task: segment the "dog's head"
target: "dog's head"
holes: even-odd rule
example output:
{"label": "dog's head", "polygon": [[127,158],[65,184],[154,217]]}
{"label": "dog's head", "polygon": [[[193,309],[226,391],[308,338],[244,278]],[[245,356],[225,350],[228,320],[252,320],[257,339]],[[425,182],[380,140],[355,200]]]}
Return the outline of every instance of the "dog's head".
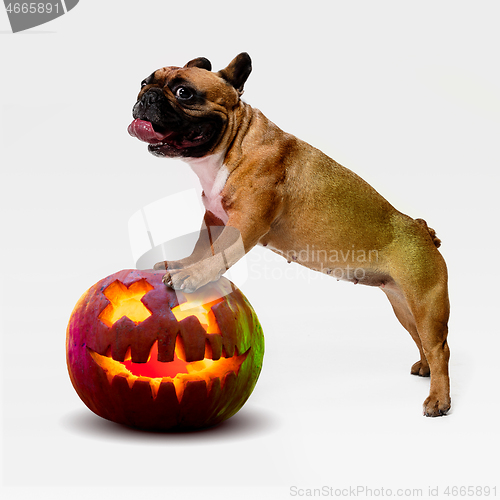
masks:
{"label": "dog's head", "polygon": [[160,157],[187,157],[198,158],[213,153],[224,141],[232,115],[240,100],[244,84],[251,71],[251,60],[247,53],[241,53],[226,68],[218,72],[211,72],[211,64],[206,58],[198,58],[189,62],[183,67],[165,67],[155,71],[141,83],[141,89],[133,109],[134,120],[127,129],[131,135],[149,144],[148,148],[151,153]]}

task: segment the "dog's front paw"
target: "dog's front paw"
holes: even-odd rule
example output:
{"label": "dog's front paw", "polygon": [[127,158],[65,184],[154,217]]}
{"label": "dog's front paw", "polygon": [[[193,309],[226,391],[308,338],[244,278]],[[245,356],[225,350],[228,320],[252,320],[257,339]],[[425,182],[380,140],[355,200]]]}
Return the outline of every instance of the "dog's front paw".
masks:
{"label": "dog's front paw", "polygon": [[442,416],[447,414],[451,407],[451,402],[448,396],[441,399],[437,397],[430,395],[425,401],[423,407],[423,412],[425,416],[432,417]]}
{"label": "dog's front paw", "polygon": [[197,265],[182,269],[169,269],[162,279],[164,283],[175,290],[180,290],[188,293],[192,293],[202,286],[212,281],[215,281],[220,276],[212,276],[208,273],[204,272]]}

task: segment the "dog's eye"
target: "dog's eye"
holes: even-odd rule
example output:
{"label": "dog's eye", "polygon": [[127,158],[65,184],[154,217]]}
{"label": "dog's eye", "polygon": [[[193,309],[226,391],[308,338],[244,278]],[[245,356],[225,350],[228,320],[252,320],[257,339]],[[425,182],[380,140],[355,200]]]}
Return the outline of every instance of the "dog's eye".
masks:
{"label": "dog's eye", "polygon": [[188,100],[192,98],[193,97],[193,93],[189,88],[182,86],[181,86],[177,88],[175,92],[175,96],[179,99],[184,100]]}
{"label": "dog's eye", "polygon": [[154,78],[155,72],[154,72],[146,78],[141,82],[141,89],[147,85],[151,84],[154,82]]}

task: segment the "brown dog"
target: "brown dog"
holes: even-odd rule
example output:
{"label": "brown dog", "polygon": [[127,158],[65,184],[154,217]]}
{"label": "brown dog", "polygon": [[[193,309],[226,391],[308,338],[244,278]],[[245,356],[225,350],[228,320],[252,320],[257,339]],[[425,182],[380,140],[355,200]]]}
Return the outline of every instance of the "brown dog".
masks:
{"label": "brown dog", "polygon": [[240,99],[244,85],[251,71],[251,60],[247,53],[241,53],[222,71],[212,73],[210,62],[204,58],[195,59],[182,68],[165,66],[145,79],[133,110],[134,121],[129,127],[130,134],[148,143],[150,152],[159,157],[180,157],[189,163],[201,181],[206,214],[199,240],[191,256],[181,260],[158,263],[154,268],[168,270],[163,281],[173,288],[190,292],[218,278],[245,253],[258,244],[269,247],[289,260],[348,281],[378,287],[386,294],[398,319],[412,337],[420,352],[420,360],[411,367],[411,374],[431,377],[430,394],[424,403],[424,414],[428,416],[445,415],[450,407],[447,331],[449,312],[446,264],[437,248],[441,242],[422,219],[413,219],[399,212],[362,179],[315,148],[278,128],[261,113]]}

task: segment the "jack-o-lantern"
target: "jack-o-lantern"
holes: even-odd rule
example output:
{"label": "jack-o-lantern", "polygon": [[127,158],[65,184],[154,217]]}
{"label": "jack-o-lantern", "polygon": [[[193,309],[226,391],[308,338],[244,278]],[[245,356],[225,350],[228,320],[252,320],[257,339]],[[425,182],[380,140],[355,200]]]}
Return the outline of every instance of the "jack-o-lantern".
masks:
{"label": "jack-o-lantern", "polygon": [[172,430],[196,428],[214,425],[233,415],[242,407],[254,388],[262,366],[264,347],[262,330],[254,310],[239,289],[224,277],[192,294],[177,292],[163,284],[161,271],[124,270],[103,279],[88,290],[76,304],[68,324],[66,345],[68,369],[73,386],[84,403],[97,415],[116,422],[139,428],[155,430]]}

